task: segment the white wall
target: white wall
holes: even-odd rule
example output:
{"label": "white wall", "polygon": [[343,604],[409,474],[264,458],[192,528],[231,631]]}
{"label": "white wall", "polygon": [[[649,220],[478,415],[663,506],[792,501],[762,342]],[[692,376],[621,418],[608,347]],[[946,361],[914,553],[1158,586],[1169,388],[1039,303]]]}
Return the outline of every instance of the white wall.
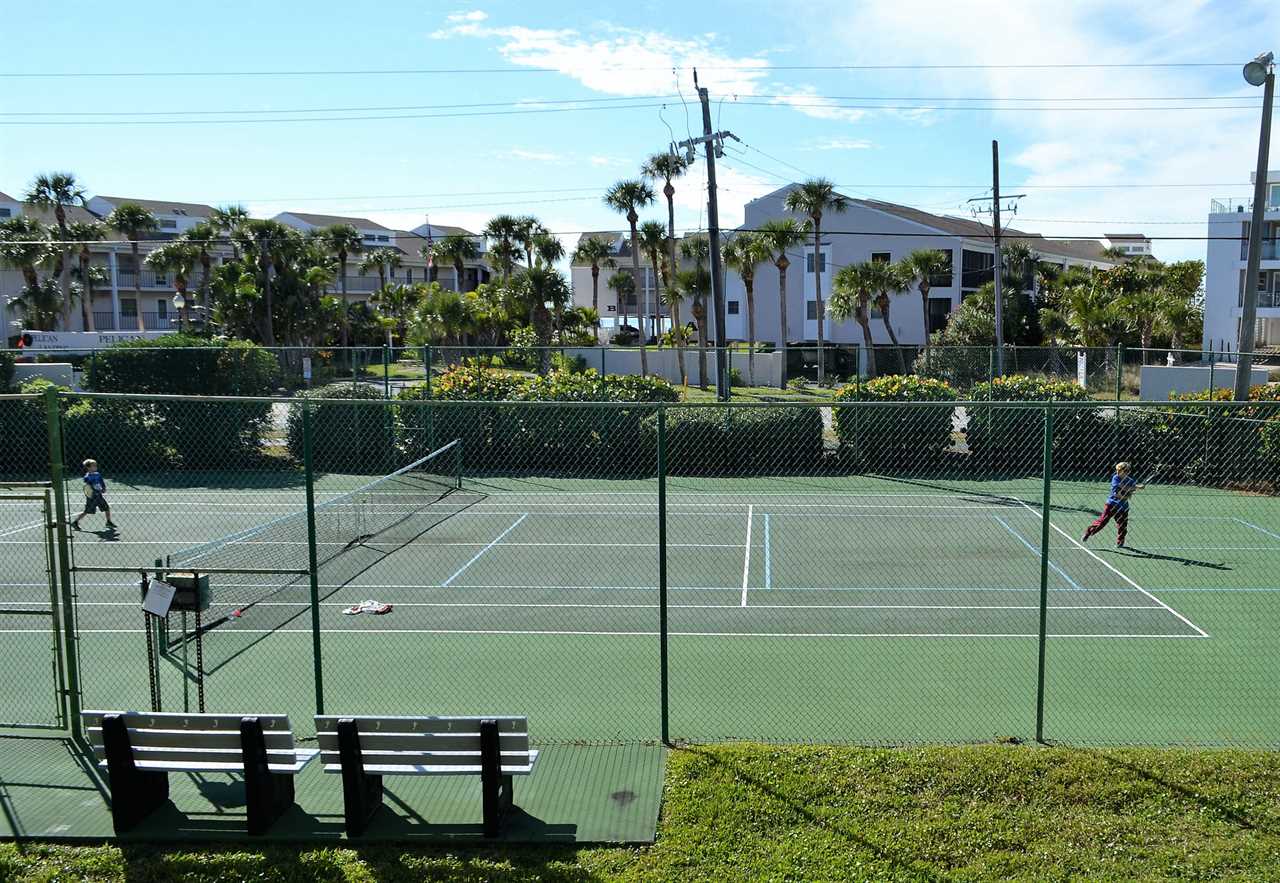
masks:
{"label": "white wall", "polygon": [[[1231,363],[1217,363],[1211,368],[1207,366],[1178,366],[1146,365],[1142,367],[1140,378],[1140,399],[1151,401],[1167,401],[1172,393],[1200,392],[1209,389],[1211,380],[1215,389],[1234,389],[1237,366]],[[1267,383],[1269,372],[1264,368],[1253,368],[1250,373],[1252,386]]]}
{"label": "white wall", "polygon": [[[638,349],[619,350],[608,348],[565,348],[565,355],[571,358],[584,357],[587,367],[609,374],[640,375],[640,353]],[[739,371],[745,384],[755,386],[776,386],[780,384],[783,361],[782,353],[757,353],[753,360],[754,376],[749,370],[747,354],[733,354],[730,360],[731,367]],[[649,348],[646,356],[650,375],[660,376],[674,384],[682,384],[677,352],[669,348]],[[699,350],[685,349],[685,369],[689,382],[696,385],[699,379]],[[707,349],[708,383],[714,386],[716,351]]]}

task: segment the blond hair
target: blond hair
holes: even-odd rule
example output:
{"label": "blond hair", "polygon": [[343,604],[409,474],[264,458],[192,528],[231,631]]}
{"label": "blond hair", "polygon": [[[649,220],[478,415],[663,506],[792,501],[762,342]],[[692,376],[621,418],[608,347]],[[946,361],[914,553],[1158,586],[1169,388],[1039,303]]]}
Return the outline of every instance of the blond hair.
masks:
{"label": "blond hair", "polygon": [[1120,461],[1115,466],[1115,471],[1118,473],[1131,471],[1131,464],[1126,461]]}
{"label": "blond hair", "polygon": [[87,459],[82,463],[83,468],[87,470],[92,471],[96,470],[98,464],[96,460],[92,459]]}

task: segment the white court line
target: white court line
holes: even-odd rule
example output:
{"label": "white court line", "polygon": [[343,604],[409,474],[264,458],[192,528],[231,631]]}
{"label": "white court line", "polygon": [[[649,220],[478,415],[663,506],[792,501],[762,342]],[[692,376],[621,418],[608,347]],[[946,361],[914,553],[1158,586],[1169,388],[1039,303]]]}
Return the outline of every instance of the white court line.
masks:
{"label": "white court line", "polygon": [[748,601],[749,575],[749,567],[750,563],[753,517],[753,507],[749,505],[747,513],[746,534],[743,569],[742,585],[741,606],[746,608]]}
{"label": "white court line", "polygon": [[[1038,587],[974,587],[866,586],[817,586],[774,587],[778,592],[824,592],[843,593],[866,592],[1001,593],[1038,593]],[[655,583],[635,585],[533,585],[527,584],[497,584],[453,586],[451,590],[495,590],[604,592],[657,591]],[[724,592],[740,593],[740,586],[709,585],[695,586],[669,586],[669,591]],[[139,585],[136,580],[129,582],[78,582],[80,588],[128,589],[136,592]],[[441,590],[447,587],[439,584],[399,584],[377,583],[378,589],[405,589],[421,591]],[[220,583],[218,588],[262,588],[263,583]],[[24,587],[47,588],[47,583],[0,583],[0,587]],[[357,584],[321,584],[321,589],[368,588]],[[1128,593],[1128,589],[1109,587],[1085,590],[1095,592]],[[1160,591],[1232,591],[1216,589],[1181,589],[1167,588]],[[1050,587],[1049,592],[1078,594],[1072,589]],[[1276,588],[1258,591],[1280,591]],[[1238,589],[1234,591],[1251,591],[1248,589]]]}
{"label": "white court line", "polygon": [[770,527],[770,514],[766,513],[764,517],[764,536],[763,540],[764,552],[764,589],[772,589]]}
{"label": "white court line", "polygon": [[1280,541],[1280,535],[1243,519],[1238,518],[1234,518],[1231,520],[1276,539]]}
{"label": "white court line", "polygon": [[[0,537],[4,537],[24,532],[34,527],[43,527],[45,523],[42,519],[36,521],[4,530],[0,533]],[[14,543],[19,541],[10,541]],[[36,541],[28,541],[31,542],[38,542]],[[44,541],[37,541],[42,543]]]}
{"label": "white court line", "polygon": [[[1038,633],[794,633],[772,632],[681,632],[668,632],[671,637],[803,639],[822,638],[847,639],[885,639],[908,638],[941,639],[1039,639]],[[362,628],[321,628],[324,633],[333,634],[424,635],[539,636],[570,637],[658,637],[658,631],[558,630],[524,630]],[[1209,635],[1172,634],[1047,634],[1048,639],[1112,639],[1199,640]],[[272,629],[249,629],[232,627],[237,634],[292,634],[309,635],[313,633],[310,628]],[[140,634],[143,629],[127,628],[123,629],[79,629],[78,634]],[[0,634],[32,634],[48,636],[48,629],[0,629]]]}
{"label": "white court line", "polygon": [[[724,603],[720,604],[669,604],[670,609],[743,611],[776,610],[1016,610],[1039,611],[1039,604],[1015,605],[837,604],[754,604],[744,608],[739,604]],[[659,608],[657,602],[628,604],[604,603],[529,602],[422,602],[400,601],[393,598],[388,601],[396,607],[418,608],[543,609],[632,609],[653,610]],[[1162,608],[1149,604],[1137,605],[1050,605],[1048,610],[1124,610],[1164,612]],[[76,607],[115,607],[138,608],[137,602],[117,601],[79,601]],[[309,602],[264,602],[257,603],[254,607],[279,607],[309,609]],[[322,604],[335,610],[348,608],[347,602]],[[16,601],[8,603],[36,604],[38,601]]]}
{"label": "white court line", "polygon": [[[1006,530],[1016,538],[1038,559],[1041,554],[1040,550],[1035,547],[1001,518],[997,516],[993,516]],[[1049,560],[1047,565],[1061,576],[1075,589],[1079,591],[1082,590],[1078,584],[1058,566]]]}
{"label": "white court line", "polygon": [[524,513],[517,518],[509,527],[500,534],[446,580],[440,586],[447,587],[459,576],[477,561],[490,549],[497,544],[527,518],[528,513]]}
{"label": "white court line", "polygon": [[[1126,582],[1168,611],[1185,624],[1197,632],[1200,637],[1209,637],[1208,633],[1177,611],[1148,591],[1115,567],[1090,550],[1072,536],[1061,529],[1050,520],[1050,526],[1074,545],[1087,553]],[[1024,505],[1031,512],[1038,515],[1032,507]]]}

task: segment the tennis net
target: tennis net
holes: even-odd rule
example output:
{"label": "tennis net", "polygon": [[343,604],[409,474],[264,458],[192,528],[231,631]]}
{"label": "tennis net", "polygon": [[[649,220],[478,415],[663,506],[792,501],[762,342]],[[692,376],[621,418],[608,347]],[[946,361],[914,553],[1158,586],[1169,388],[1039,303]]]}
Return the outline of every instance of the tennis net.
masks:
{"label": "tennis net", "polygon": [[[484,495],[462,491],[462,441],[457,439],[404,467],[314,506],[318,580],[321,598],[328,597],[375,564],[435,526],[477,502]],[[310,581],[301,571],[309,570],[308,517],[305,509],[173,554],[166,561],[167,570],[175,572],[244,568],[282,573],[212,575],[210,581],[211,605],[198,628],[205,633],[242,631],[258,636],[283,627],[310,610]],[[244,647],[244,640],[220,653],[211,641],[205,648],[206,670],[211,672]],[[171,647],[194,636],[194,630],[171,636]]]}

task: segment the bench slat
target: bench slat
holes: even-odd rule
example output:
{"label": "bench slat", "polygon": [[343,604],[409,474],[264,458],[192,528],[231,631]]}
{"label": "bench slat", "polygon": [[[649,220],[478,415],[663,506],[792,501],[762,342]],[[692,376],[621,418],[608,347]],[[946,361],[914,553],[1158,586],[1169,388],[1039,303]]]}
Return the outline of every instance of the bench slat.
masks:
{"label": "bench slat", "polygon": [[[375,765],[421,765],[445,767],[474,766],[478,769],[480,762],[480,752],[385,752],[361,750],[361,761],[366,770]],[[527,764],[531,753],[527,752],[502,752],[501,756],[504,765],[509,764],[518,766]],[[338,751],[322,751],[322,761],[327,764],[341,763]]]}
{"label": "bench slat", "polygon": [[[391,732],[367,732],[360,730],[360,743],[362,750],[401,751],[480,751],[479,733],[467,734],[450,734]],[[500,748],[504,751],[527,751],[529,746],[528,733],[501,733],[499,737]],[[322,732],[317,733],[319,747],[325,751],[338,751],[338,740],[336,732]]]}
{"label": "bench slat", "polygon": [[361,734],[378,731],[445,734],[460,733],[478,733],[481,720],[496,720],[500,733],[528,732],[528,716],[500,715],[453,716],[364,716],[354,715],[325,715],[315,717],[317,731],[336,732],[338,720],[348,718],[356,720]]}
{"label": "bench slat", "polygon": [[[243,763],[215,762],[202,761],[198,762],[184,761],[134,760],[138,769],[173,772],[190,771],[223,772],[243,772]],[[316,750],[298,750],[293,761],[286,763],[268,762],[268,770],[274,773],[297,774],[312,760],[319,754]],[[98,763],[100,769],[107,769],[107,762],[103,760]]]}
{"label": "bench slat", "polygon": [[[243,756],[240,748],[205,748],[140,746],[134,746],[132,752],[135,763],[143,761],[167,761],[196,762],[207,761],[215,763],[224,762],[243,765]],[[280,750],[268,749],[267,753],[268,763],[285,763],[292,762],[296,755],[292,749]],[[105,749],[94,745],[94,754],[100,760],[106,757]]]}
{"label": "bench slat", "polygon": [[128,711],[120,712],[114,711],[94,710],[82,712],[82,719],[86,728],[100,728],[103,717],[110,714],[121,714],[130,728],[144,729],[197,730],[230,730],[238,733],[241,720],[245,717],[258,717],[264,731],[282,732],[291,730],[287,715],[252,714],[211,714],[161,713]]}
{"label": "bench slat", "polygon": [[[172,730],[127,728],[131,745],[138,747],[240,748],[240,734],[238,728],[234,730]],[[292,750],[295,744],[292,732],[264,732],[266,747],[270,750]],[[104,744],[101,727],[90,727],[87,731],[91,744],[98,749]]]}
{"label": "bench slat", "polygon": [[[480,765],[468,766],[437,766],[425,765],[381,764],[364,766],[364,773],[372,775],[480,775],[481,769]],[[532,762],[526,765],[516,766],[502,765],[502,775],[531,775],[535,764]],[[341,773],[341,766],[337,764],[328,764],[324,766],[325,773]]]}

